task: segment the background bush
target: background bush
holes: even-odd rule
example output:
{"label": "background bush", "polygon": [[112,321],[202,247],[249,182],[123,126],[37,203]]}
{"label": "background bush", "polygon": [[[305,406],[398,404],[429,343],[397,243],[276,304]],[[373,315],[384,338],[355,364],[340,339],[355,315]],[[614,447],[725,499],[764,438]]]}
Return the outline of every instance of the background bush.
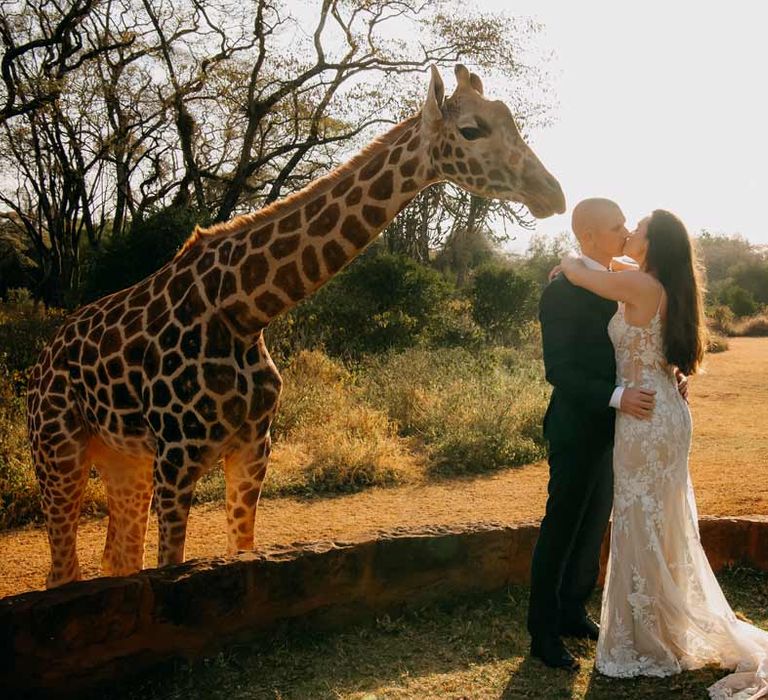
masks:
{"label": "background bush", "polygon": [[0,303],[0,372],[4,372],[5,380],[16,394],[21,395],[25,390],[28,373],[37,360],[42,348],[62,324],[67,315],[66,311],[58,309],[47,309],[41,304],[35,304],[28,295],[27,290],[9,290],[7,303]]}
{"label": "background bush", "polygon": [[509,353],[502,349],[477,355],[461,348],[433,350],[413,349],[371,360],[359,377],[370,401],[398,424],[402,435],[418,438],[426,448],[429,472],[443,474],[459,474],[474,473],[525,464],[541,458],[544,454],[541,424],[549,393],[539,365],[513,351]]}
{"label": "background bush", "polygon": [[472,284],[469,294],[472,302],[472,315],[477,324],[484,330],[489,341],[503,345],[509,345],[514,343],[520,330],[525,323],[535,318],[538,305],[538,286],[534,280],[525,276],[514,267],[497,262],[484,264],[474,272]]}
{"label": "background bush", "polygon": [[127,287],[155,272],[164,264],[169,261],[194,230],[199,218],[194,210],[181,207],[167,207],[132,225],[128,233],[124,236],[109,238],[101,250],[93,253],[85,260],[81,294],[83,302],[88,302]]}
{"label": "background bush", "polygon": [[437,345],[475,344],[482,339],[482,332],[473,321],[469,304],[461,298],[454,286],[439,273],[404,256],[391,254],[374,247],[351,265],[270,329],[268,337],[280,354],[285,355],[304,347],[323,347],[331,356],[348,359],[405,348],[420,344]]}

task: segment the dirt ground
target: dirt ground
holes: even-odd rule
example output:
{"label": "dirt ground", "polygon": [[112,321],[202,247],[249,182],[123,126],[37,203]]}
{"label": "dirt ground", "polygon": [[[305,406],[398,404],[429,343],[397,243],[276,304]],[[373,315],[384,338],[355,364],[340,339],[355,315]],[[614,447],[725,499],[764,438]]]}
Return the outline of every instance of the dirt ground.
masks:
{"label": "dirt ground", "polygon": [[[257,516],[256,547],[262,547],[325,539],[346,540],[365,538],[378,530],[399,527],[484,521],[515,522],[541,518],[546,498],[547,464],[539,463],[486,476],[386,489],[372,489],[359,494],[306,501],[289,498],[262,499]],[[706,373],[691,379],[691,403],[694,419],[694,442],[691,469],[700,514],[719,515],[768,514],[768,339],[731,338],[729,352],[708,357]],[[0,597],[42,588],[49,564],[49,555],[45,531],[37,527],[0,532]],[[225,517],[222,505],[195,506],[190,518],[186,550],[188,559],[223,555],[226,550]],[[106,519],[83,521],[78,534],[79,554],[84,577],[97,577],[106,529]],[[147,537],[147,566],[156,562],[156,525],[152,522]]]}

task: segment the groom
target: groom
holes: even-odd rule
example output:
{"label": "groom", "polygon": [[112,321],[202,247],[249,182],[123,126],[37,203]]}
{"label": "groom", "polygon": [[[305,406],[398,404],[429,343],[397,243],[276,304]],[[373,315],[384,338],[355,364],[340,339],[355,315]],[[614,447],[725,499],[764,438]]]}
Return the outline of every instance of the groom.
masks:
{"label": "groom", "polygon": [[[585,603],[597,582],[601,545],[612,508],[612,453],[616,410],[625,411],[639,418],[649,418],[654,406],[654,390],[617,387],[614,350],[607,332],[608,322],[616,312],[617,304],[571,284],[561,273],[545,288],[539,305],[546,379],[554,388],[544,421],[544,435],[549,444],[550,476],[546,509],[533,555],[528,620],[532,654],[549,666],[578,670],[578,664],[562,642],[561,635],[597,639],[599,626],[586,615]],[[613,257],[621,255],[628,232],[622,210],[611,200],[594,198],[581,201],[572,212],[572,225],[586,265],[596,269],[607,270]]]}

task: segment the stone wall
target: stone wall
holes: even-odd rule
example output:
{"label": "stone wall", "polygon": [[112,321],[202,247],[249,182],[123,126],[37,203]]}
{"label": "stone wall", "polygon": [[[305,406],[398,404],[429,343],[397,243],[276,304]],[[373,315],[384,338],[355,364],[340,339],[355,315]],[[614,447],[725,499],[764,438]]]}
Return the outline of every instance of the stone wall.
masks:
{"label": "stone wall", "polygon": [[[514,524],[481,523],[462,526],[392,530],[365,541],[304,543],[225,559],[199,560],[164,569],[146,570],[132,577],[99,579],[71,584],[52,591],[30,593],[0,599],[0,697],[16,696],[26,692],[75,694],[106,680],[134,674],[174,657],[191,658],[212,652],[229,642],[263,634],[285,623],[309,630],[331,629],[440,599],[500,589],[510,583],[527,583],[531,554],[538,530],[538,523]],[[700,523],[702,540],[714,569],[737,562],[768,571],[768,518],[748,518],[703,518]],[[607,540],[602,551],[606,562]]]}

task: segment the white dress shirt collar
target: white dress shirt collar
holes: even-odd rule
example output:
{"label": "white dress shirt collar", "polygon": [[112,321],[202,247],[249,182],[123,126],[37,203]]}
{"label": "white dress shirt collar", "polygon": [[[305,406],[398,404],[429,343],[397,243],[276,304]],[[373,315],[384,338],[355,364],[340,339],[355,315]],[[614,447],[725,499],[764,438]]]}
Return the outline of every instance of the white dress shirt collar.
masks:
{"label": "white dress shirt collar", "polygon": [[595,270],[604,271],[608,271],[608,268],[591,258],[583,254],[582,253],[581,259],[588,268]]}

